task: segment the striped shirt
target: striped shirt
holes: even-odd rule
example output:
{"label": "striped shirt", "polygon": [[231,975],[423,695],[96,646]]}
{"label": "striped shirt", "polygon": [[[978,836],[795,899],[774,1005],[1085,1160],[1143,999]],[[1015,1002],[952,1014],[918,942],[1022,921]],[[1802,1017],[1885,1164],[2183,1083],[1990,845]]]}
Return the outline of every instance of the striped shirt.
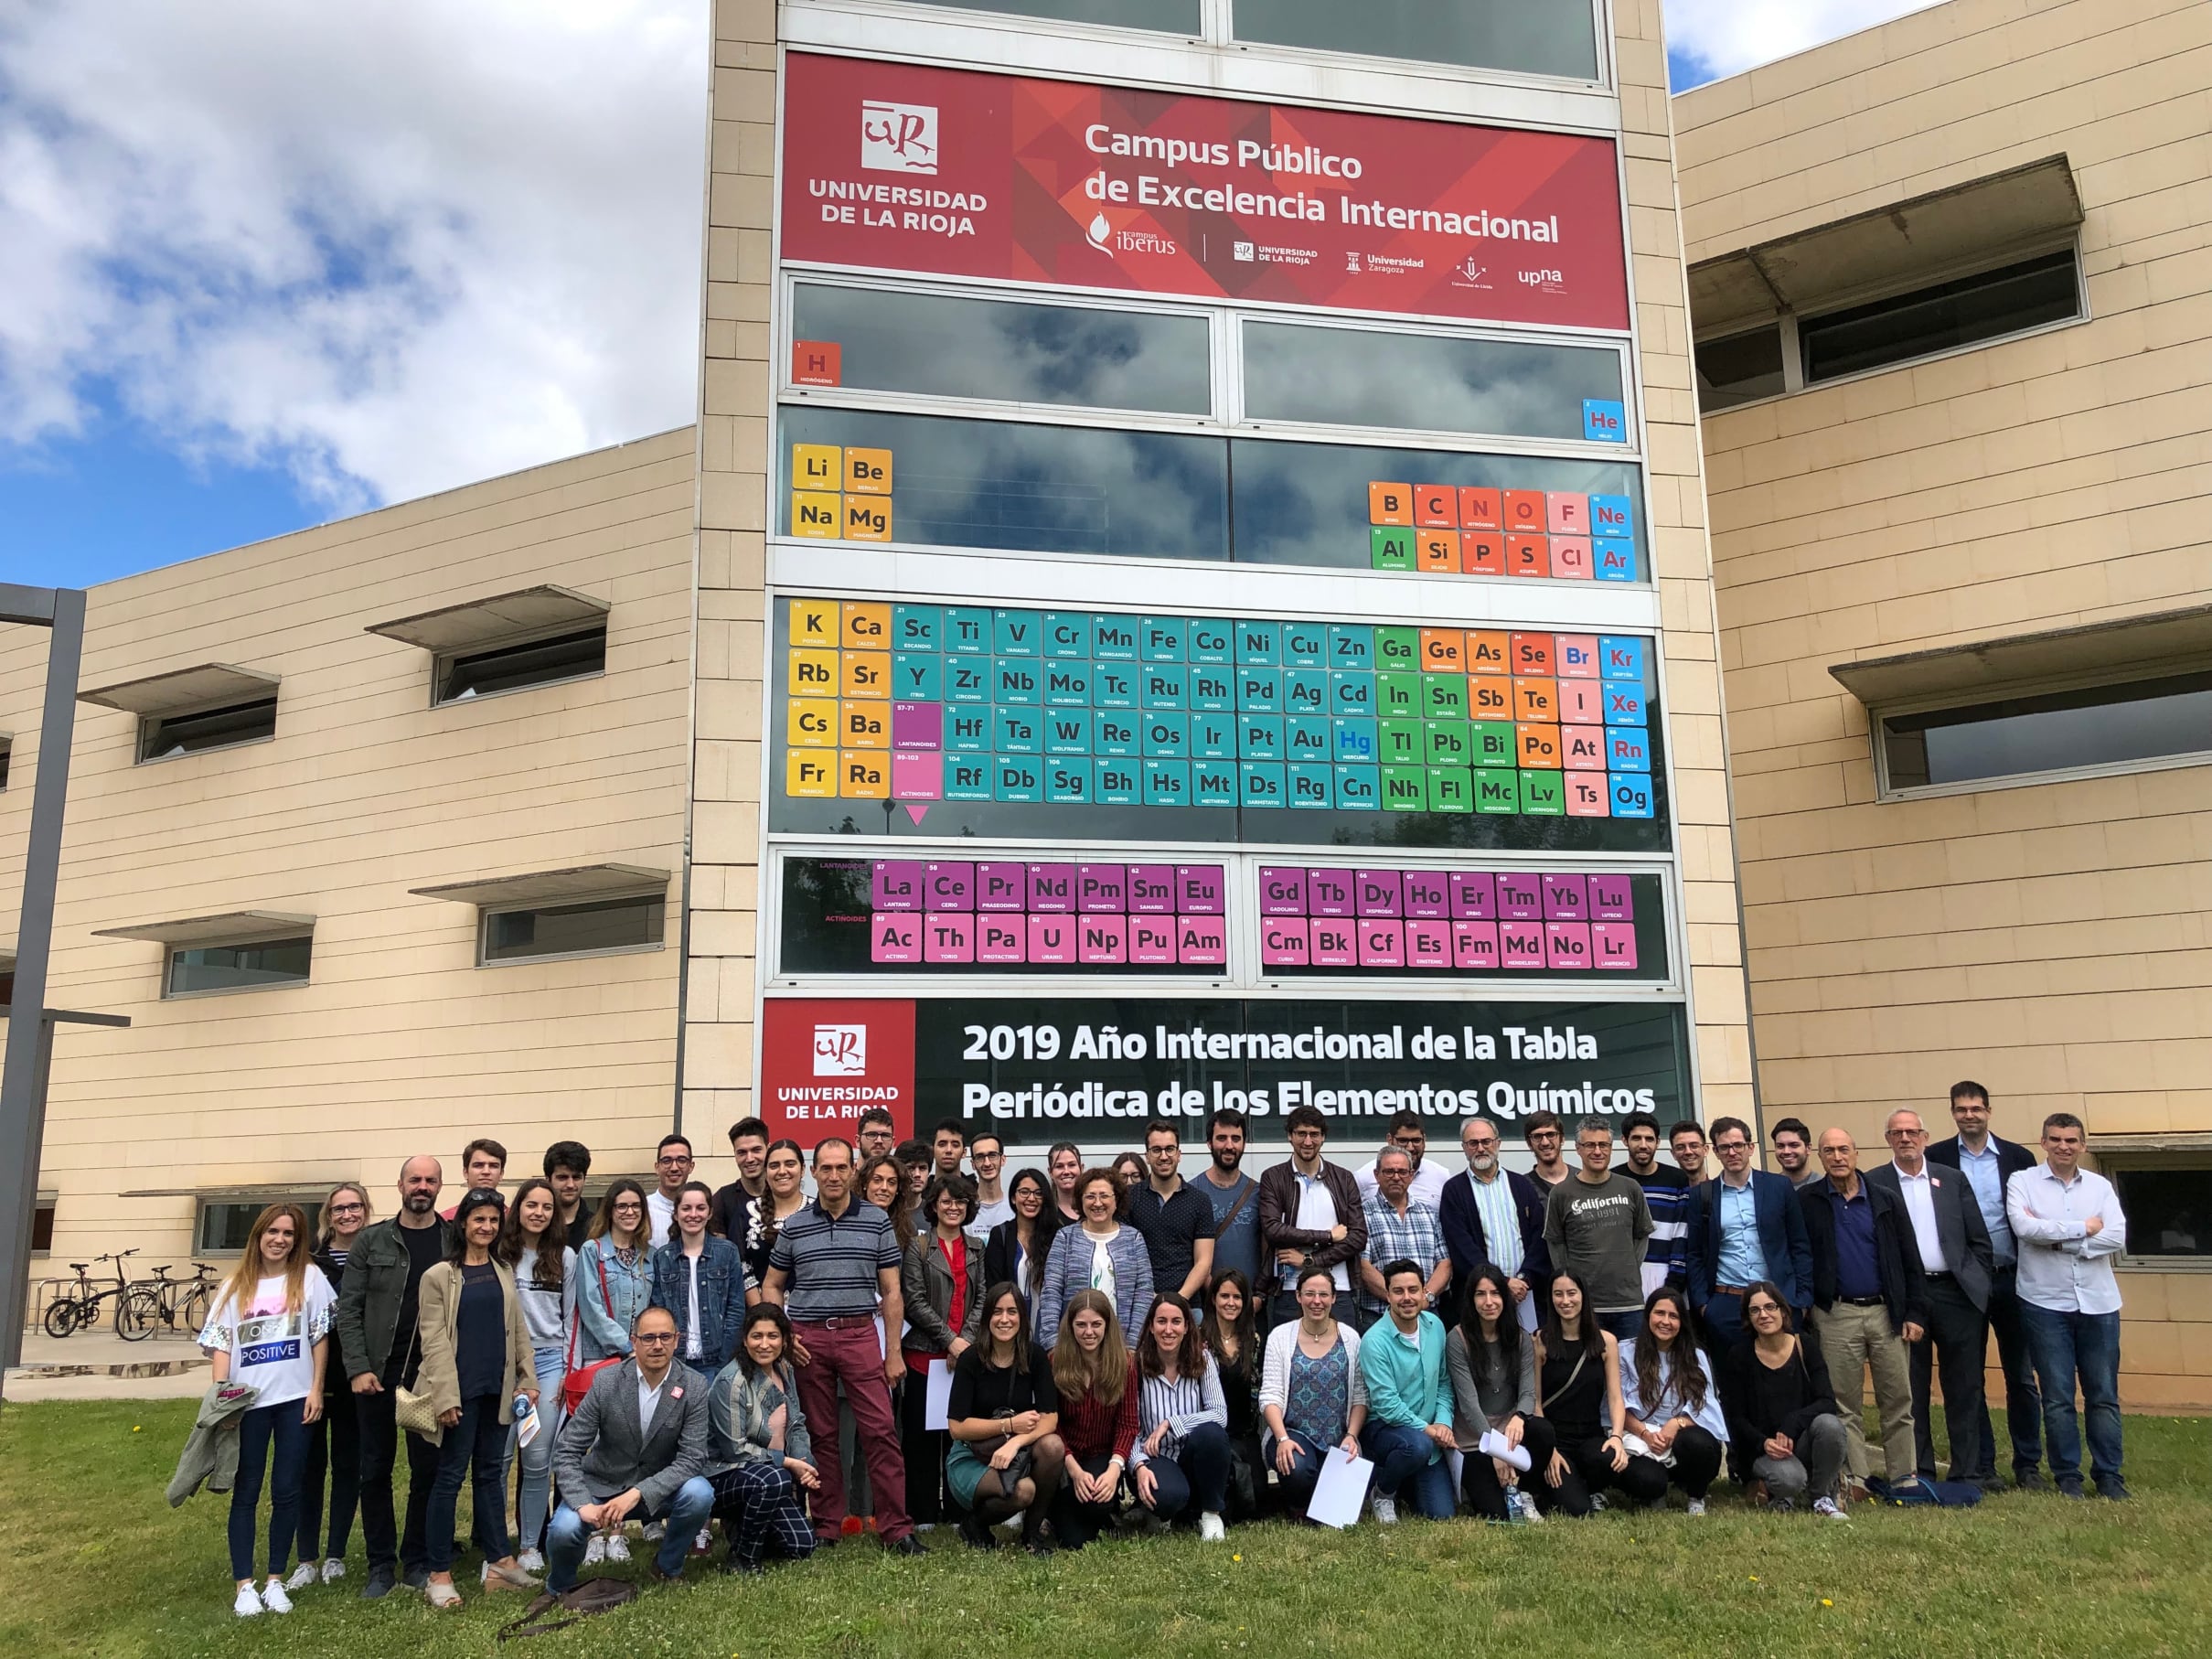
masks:
{"label": "striped shirt", "polygon": [[1646,1242],[1645,1264],[1665,1269],[1669,1278],[1679,1283],[1686,1279],[1686,1215],[1689,1188],[1687,1175],[1679,1170],[1655,1165],[1650,1175],[1638,1174],[1632,1168],[1625,1171],[1642,1188],[1653,1229]]}
{"label": "striped shirt", "polygon": [[[1133,1471],[1154,1456],[1171,1461],[1177,1457],[1182,1437],[1207,1421],[1227,1429],[1227,1407],[1213,1355],[1206,1354],[1201,1374],[1172,1378],[1138,1375],[1138,1423],[1127,1461]],[[1144,1443],[1155,1428],[1165,1422],[1169,1427],[1156,1453],[1147,1453]]]}
{"label": "striped shirt", "polygon": [[[1425,1281],[1445,1257],[1446,1249],[1437,1209],[1418,1199],[1410,1197],[1403,1217],[1380,1194],[1363,1206],[1369,1237],[1363,1258],[1380,1272],[1395,1260],[1410,1259],[1420,1268]],[[1362,1310],[1378,1314],[1385,1311],[1385,1302],[1367,1290],[1363,1283],[1357,1301]]]}
{"label": "striped shirt", "polygon": [[881,1301],[880,1270],[900,1268],[903,1258],[892,1225],[882,1210],[854,1198],[836,1218],[823,1212],[818,1199],[812,1199],[783,1222],[770,1257],[770,1268],[787,1275],[785,1299],[788,1316],[796,1322],[877,1315]]}

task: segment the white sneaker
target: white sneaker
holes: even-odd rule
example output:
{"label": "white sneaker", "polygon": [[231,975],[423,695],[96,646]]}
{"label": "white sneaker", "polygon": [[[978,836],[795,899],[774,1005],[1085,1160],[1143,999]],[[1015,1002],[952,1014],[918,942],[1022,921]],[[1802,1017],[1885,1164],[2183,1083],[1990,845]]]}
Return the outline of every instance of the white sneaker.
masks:
{"label": "white sneaker", "polygon": [[293,1607],[283,1584],[272,1576],[262,1589],[262,1605],[272,1613],[285,1614],[293,1611]]}
{"label": "white sneaker", "polygon": [[1516,1489],[1511,1497],[1524,1522],[1531,1525],[1543,1524],[1544,1517],[1529,1492]]}
{"label": "white sneaker", "polygon": [[1816,1500],[1813,1505],[1813,1514],[1823,1518],[1846,1521],[1850,1519],[1847,1514],[1833,1498],[1822,1497]]}
{"label": "white sneaker", "polygon": [[1395,1525],[1399,1521],[1395,1499],[1376,1493],[1372,1500],[1372,1506],[1374,1518],[1380,1525]]}
{"label": "white sneaker", "polygon": [[320,1574],[321,1581],[326,1584],[332,1583],[346,1577],[346,1568],[343,1559],[336,1557],[326,1558],[322,1564]]}
{"label": "white sneaker", "polygon": [[628,1562],[632,1557],[626,1536],[618,1531],[609,1535],[605,1541],[605,1559],[614,1562]]}
{"label": "white sneaker", "polygon": [[648,1543],[658,1543],[665,1537],[666,1525],[665,1521],[654,1521],[645,1525],[642,1530],[644,1540]]}
{"label": "white sneaker", "polygon": [[240,1618],[259,1615],[264,1609],[260,1595],[252,1585],[250,1583],[238,1587],[233,1606],[234,1614]]}
{"label": "white sneaker", "polygon": [[1202,1541],[1212,1543],[1224,1541],[1225,1537],[1225,1529],[1222,1516],[1215,1512],[1205,1512],[1201,1515],[1199,1522],[1199,1535]]}
{"label": "white sneaker", "polygon": [[522,1550],[518,1557],[518,1564],[524,1572],[533,1574],[542,1574],[546,1568],[542,1555],[534,1548]]}
{"label": "white sneaker", "polygon": [[1697,1498],[1688,1499],[1685,1514],[1692,1517],[1704,1517],[1707,1512],[1705,1500]]}
{"label": "white sneaker", "polygon": [[604,1536],[594,1533],[589,1539],[583,1560],[584,1566],[594,1566],[604,1563],[606,1554],[606,1546]]}
{"label": "white sneaker", "polygon": [[303,1560],[284,1582],[283,1589],[287,1591],[302,1589],[314,1586],[319,1579],[316,1563]]}
{"label": "white sneaker", "polygon": [[705,1556],[711,1550],[712,1540],[711,1526],[702,1526],[696,1536],[690,1553],[695,1556]]}

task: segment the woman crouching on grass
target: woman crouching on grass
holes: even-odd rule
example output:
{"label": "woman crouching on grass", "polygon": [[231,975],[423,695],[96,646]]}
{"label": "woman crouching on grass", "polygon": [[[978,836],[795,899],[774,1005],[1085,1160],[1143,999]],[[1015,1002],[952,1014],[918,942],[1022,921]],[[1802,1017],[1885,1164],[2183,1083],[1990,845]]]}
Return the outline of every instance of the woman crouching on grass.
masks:
{"label": "woman crouching on grass", "polygon": [[791,1328],[781,1305],[763,1302],[747,1309],[736,1355],[713,1378],[709,1397],[710,1448],[715,1499],[712,1516],[723,1520],[727,1545],[725,1570],[756,1575],[763,1571],[763,1557],[772,1545],[780,1555],[800,1560],[812,1553],[817,1544],[801,1495],[818,1487],[819,1478],[791,1361]]}
{"label": "woman crouching on grass", "polygon": [[946,1482],[955,1499],[970,1513],[959,1531],[970,1547],[993,1548],[990,1525],[1023,1514],[1022,1544],[1033,1556],[1052,1554],[1047,1520],[1063,1477],[1066,1449],[1057,1434],[1059,1402],[1049,1354],[1030,1341],[1028,1314],[1011,1280],[992,1284],[982,1296],[983,1317],[977,1341],[960,1354],[955,1365],[947,1412],[952,1448],[946,1465]]}

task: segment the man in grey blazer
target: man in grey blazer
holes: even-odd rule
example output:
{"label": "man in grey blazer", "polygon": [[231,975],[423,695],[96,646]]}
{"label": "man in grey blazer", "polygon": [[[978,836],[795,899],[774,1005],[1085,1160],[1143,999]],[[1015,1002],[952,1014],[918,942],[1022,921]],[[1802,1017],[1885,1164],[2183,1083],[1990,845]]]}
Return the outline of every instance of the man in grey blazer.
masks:
{"label": "man in grey blazer", "polygon": [[1936,1472],[1929,1399],[1930,1369],[1940,1371],[1950,1445],[1950,1479],[1987,1484],[1993,1472],[1984,1464],[1981,1432],[1993,1256],[1988,1227],[1964,1176],[1927,1160],[1929,1138],[1918,1113],[1902,1109],[1889,1114],[1885,1131],[1893,1164],[1866,1172],[1866,1179],[1900,1200],[1913,1228],[1925,1276],[1925,1333],[1914,1345],[1915,1432],[1918,1471],[1931,1479]]}
{"label": "man in grey blazer", "polygon": [[632,1324],[633,1357],[600,1370],[582,1405],[562,1429],[553,1457],[561,1504],[549,1528],[546,1589],[557,1593],[572,1589],[591,1536],[599,1529],[621,1526],[628,1518],[666,1520],[666,1531],[651,1572],[663,1582],[679,1579],[690,1544],[710,1515],[714,1493],[707,1474],[710,1381],[677,1360],[677,1323],[668,1309],[650,1306],[638,1313]]}

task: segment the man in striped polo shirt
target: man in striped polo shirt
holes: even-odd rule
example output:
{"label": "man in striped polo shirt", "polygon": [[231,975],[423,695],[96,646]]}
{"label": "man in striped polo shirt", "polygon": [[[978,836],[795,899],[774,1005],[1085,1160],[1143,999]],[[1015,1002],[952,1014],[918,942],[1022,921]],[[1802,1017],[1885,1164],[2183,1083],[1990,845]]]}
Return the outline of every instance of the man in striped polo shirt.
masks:
{"label": "man in striped polo shirt", "polygon": [[1646,1296],[1660,1283],[1683,1284],[1685,1280],[1685,1220],[1689,1182],[1683,1171],[1659,1164],[1660,1126],[1654,1114],[1640,1111],[1626,1118],[1622,1130],[1629,1157],[1624,1172],[1642,1188],[1652,1224],[1643,1264],[1643,1287]]}
{"label": "man in striped polo shirt", "polygon": [[[809,1432],[819,1446],[837,1446],[839,1384],[842,1383],[868,1472],[879,1535],[891,1551],[906,1556],[924,1553],[904,1508],[904,1472],[889,1389],[904,1370],[901,1354],[883,1337],[902,1326],[901,1253],[890,1218],[851,1193],[855,1161],[850,1142],[834,1137],[819,1142],[813,1154],[817,1197],[782,1223],[761,1291],[767,1300],[785,1305],[794,1331],[799,1389]],[[820,1482],[811,1505],[818,1544],[827,1548],[839,1541],[846,1510],[844,1471],[835,1453],[817,1461]]]}

